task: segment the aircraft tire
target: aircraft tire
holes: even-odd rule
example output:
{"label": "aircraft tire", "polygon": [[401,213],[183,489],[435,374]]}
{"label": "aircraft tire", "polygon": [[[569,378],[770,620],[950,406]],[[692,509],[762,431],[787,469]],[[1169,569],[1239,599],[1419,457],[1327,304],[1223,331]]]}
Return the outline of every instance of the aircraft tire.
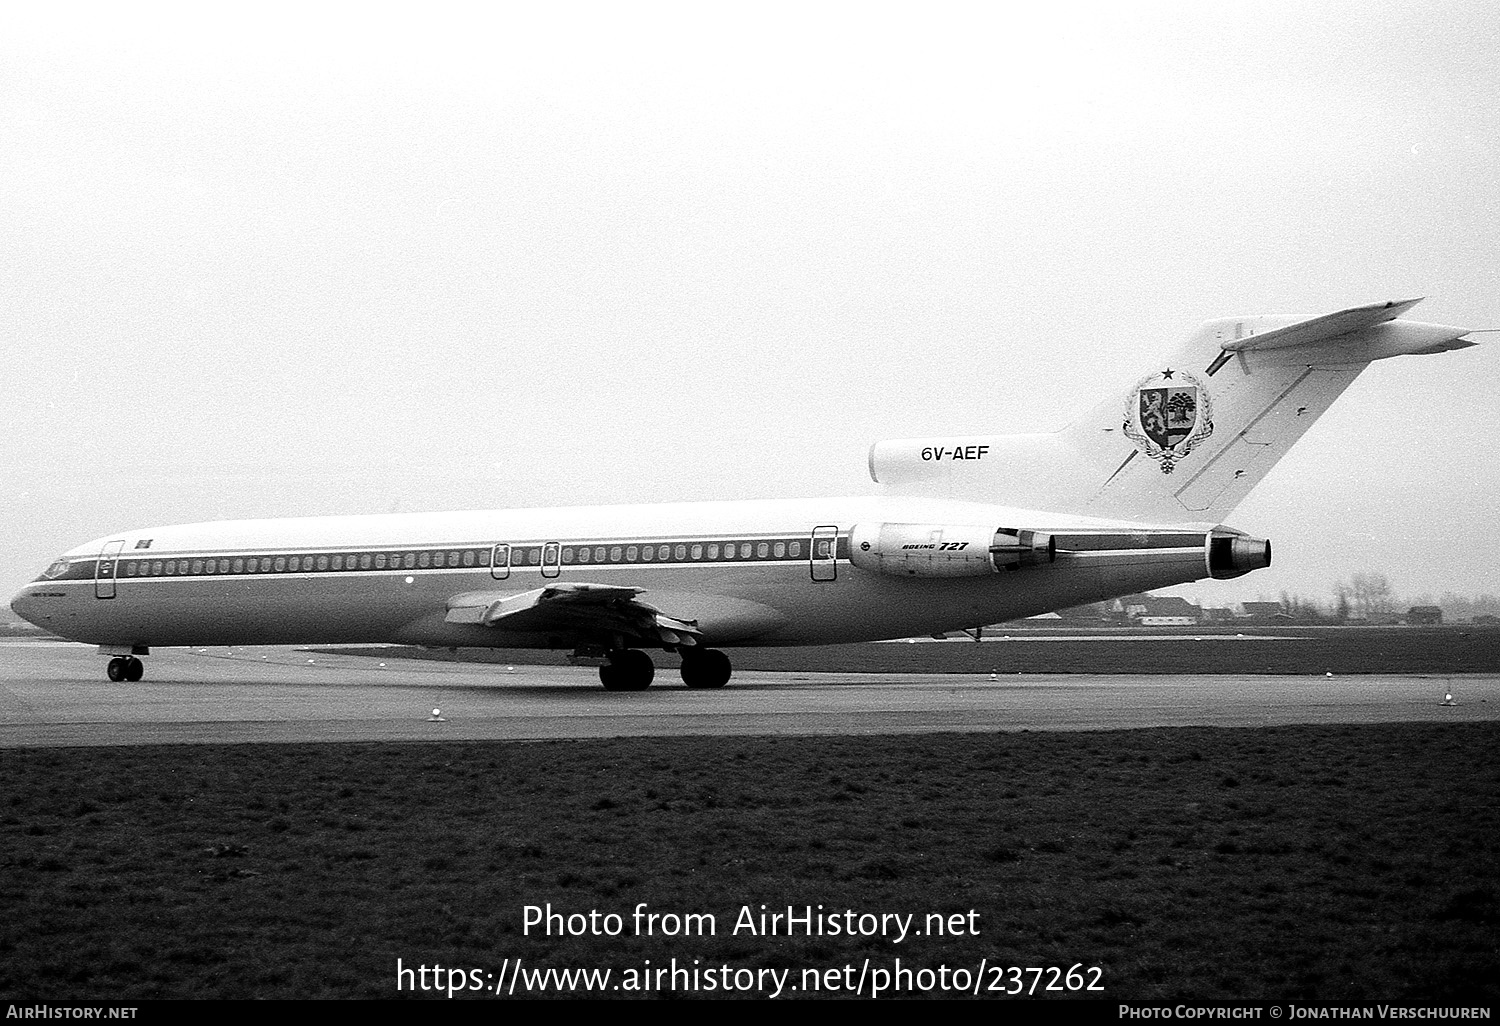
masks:
{"label": "aircraft tire", "polygon": [[693,689],[710,689],[723,687],[729,680],[732,674],[732,666],[730,660],[721,650],[705,649],[684,657],[680,671],[683,680],[687,687]]}
{"label": "aircraft tire", "polygon": [[652,682],[655,670],[654,663],[646,652],[636,649],[624,651],[619,657],[618,661],[628,682],[626,689],[634,691],[645,690]]}
{"label": "aircraft tire", "polygon": [[610,662],[599,668],[601,682],[607,691],[636,691],[645,690],[651,683],[654,677],[654,664],[645,652],[638,650],[625,650],[611,656]]}
{"label": "aircraft tire", "polygon": [[144,666],[140,659],[133,657],[125,657],[124,674],[124,679],[128,682],[138,682],[144,677]]}
{"label": "aircraft tire", "polygon": [[112,682],[120,682],[126,680],[126,662],[124,658],[119,656],[110,659],[107,665],[106,672],[108,679]]}
{"label": "aircraft tire", "polygon": [[627,690],[623,676],[620,671],[620,667],[613,663],[606,663],[598,667],[600,680],[605,690],[615,692]]}

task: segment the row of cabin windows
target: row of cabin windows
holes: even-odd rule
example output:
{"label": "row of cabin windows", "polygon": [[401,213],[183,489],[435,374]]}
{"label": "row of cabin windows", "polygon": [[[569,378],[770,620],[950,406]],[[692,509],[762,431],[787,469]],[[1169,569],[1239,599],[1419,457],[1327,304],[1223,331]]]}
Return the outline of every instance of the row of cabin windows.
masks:
{"label": "row of cabin windows", "polygon": [[[471,550],[232,557],[153,560],[122,559],[119,577],[144,577],[315,572],[402,569],[431,569],[489,567],[492,550]],[[563,546],[559,556],[561,563],[630,563],[664,561],[733,560],[801,558],[802,541],[774,541],[612,546]],[[543,558],[543,546],[514,547],[510,555],[511,566],[540,566]],[[829,540],[820,540],[818,555],[827,558],[831,553]]]}
{"label": "row of cabin windows", "polygon": [[449,568],[489,566],[489,550],[454,550],[433,552],[324,554],[316,555],[229,557],[210,559],[127,560],[123,563],[121,576],[154,576],[229,574],[256,574],[294,572]]}
{"label": "row of cabin windows", "polygon": [[[800,541],[757,542],[665,545],[654,546],[602,546],[563,547],[560,556],[562,563],[585,563],[675,561],[754,559],[800,557],[803,548]],[[525,565],[538,565],[541,561],[541,548],[529,547],[525,552]]]}

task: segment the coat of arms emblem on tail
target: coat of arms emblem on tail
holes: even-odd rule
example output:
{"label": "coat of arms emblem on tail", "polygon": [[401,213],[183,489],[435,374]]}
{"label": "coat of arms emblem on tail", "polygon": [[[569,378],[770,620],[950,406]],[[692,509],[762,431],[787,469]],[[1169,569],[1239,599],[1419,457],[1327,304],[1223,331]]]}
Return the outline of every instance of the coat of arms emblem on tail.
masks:
{"label": "coat of arms emblem on tail", "polygon": [[1213,431],[1209,392],[1198,379],[1185,372],[1168,368],[1142,380],[1130,395],[1125,412],[1123,431],[1145,454],[1158,461],[1164,474],[1172,473],[1177,461],[1186,456]]}

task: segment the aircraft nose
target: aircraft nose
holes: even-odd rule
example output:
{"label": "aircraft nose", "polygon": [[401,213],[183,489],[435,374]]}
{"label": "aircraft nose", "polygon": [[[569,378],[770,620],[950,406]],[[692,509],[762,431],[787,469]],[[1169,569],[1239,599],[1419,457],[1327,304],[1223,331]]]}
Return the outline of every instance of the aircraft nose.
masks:
{"label": "aircraft nose", "polygon": [[35,614],[36,600],[30,597],[27,591],[24,589],[14,595],[10,602],[10,608],[18,616],[30,623],[36,625]]}

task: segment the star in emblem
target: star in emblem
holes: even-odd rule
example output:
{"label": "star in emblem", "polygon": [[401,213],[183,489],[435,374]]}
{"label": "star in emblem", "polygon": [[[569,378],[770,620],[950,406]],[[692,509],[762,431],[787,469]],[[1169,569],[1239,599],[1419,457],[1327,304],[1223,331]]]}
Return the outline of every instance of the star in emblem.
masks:
{"label": "star in emblem", "polygon": [[1161,375],[1163,379],[1169,380],[1173,378],[1174,371],[1170,368],[1168,368],[1163,371]]}

